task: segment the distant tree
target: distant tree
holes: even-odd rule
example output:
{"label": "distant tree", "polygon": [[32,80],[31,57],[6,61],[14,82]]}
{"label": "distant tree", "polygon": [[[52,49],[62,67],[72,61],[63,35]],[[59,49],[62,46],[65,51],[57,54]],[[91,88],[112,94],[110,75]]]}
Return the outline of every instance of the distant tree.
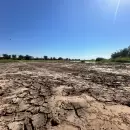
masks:
{"label": "distant tree", "polygon": [[128,49],[128,57],[130,57],[130,46],[126,49]]}
{"label": "distant tree", "polygon": [[23,60],[24,58],[24,56],[23,55],[19,55],[18,58],[19,60]]}
{"label": "distant tree", "polygon": [[0,57],[0,60],[4,58],[2,57]]}
{"label": "distant tree", "polygon": [[12,56],[12,60],[13,58],[15,60],[17,57],[14,53]]}
{"label": "distant tree", "polygon": [[81,60],[81,63],[85,63],[85,60]]}
{"label": "distant tree", "polygon": [[3,59],[7,59],[8,57],[8,55],[7,54],[3,54]]}
{"label": "distant tree", "polygon": [[34,58],[31,56],[27,55],[23,57],[25,58],[23,59],[28,60],[32,60]]}
{"label": "distant tree", "polygon": [[97,63],[98,61],[102,61],[106,59],[99,57],[97,58],[96,59]]}
{"label": "distant tree", "polygon": [[113,59],[120,57],[121,57],[120,52],[114,52],[111,56],[112,60]]}
{"label": "distant tree", "polygon": [[11,59],[11,55],[5,54],[3,54],[3,59]]}
{"label": "distant tree", "polygon": [[130,46],[127,48],[125,48],[113,53],[111,56],[112,59],[121,58],[130,57]]}
{"label": "distant tree", "polygon": [[127,57],[128,55],[128,50],[129,49],[125,48],[124,49],[120,51],[120,53],[121,57]]}
{"label": "distant tree", "polygon": [[63,60],[63,58],[61,57],[59,57],[58,60]]}
{"label": "distant tree", "polygon": [[11,55],[8,55],[8,59],[11,59]]}
{"label": "distant tree", "polygon": [[35,60],[39,60],[39,58],[37,57],[35,58],[33,59]]}
{"label": "distant tree", "polygon": [[57,60],[54,56],[53,59],[53,60]]}
{"label": "distant tree", "polygon": [[48,56],[44,56],[44,60],[48,60]]}

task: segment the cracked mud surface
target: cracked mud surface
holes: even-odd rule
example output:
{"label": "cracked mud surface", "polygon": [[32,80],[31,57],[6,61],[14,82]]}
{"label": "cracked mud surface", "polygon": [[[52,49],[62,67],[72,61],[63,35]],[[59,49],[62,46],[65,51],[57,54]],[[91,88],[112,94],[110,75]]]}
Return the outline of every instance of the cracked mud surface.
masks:
{"label": "cracked mud surface", "polygon": [[130,130],[130,65],[97,65],[91,64],[69,63],[24,63],[12,63],[0,64],[0,130]]}

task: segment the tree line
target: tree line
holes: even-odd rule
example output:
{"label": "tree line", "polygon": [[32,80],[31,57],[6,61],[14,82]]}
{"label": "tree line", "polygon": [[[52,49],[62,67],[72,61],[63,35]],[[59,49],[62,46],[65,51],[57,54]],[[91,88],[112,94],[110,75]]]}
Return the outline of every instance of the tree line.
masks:
{"label": "tree line", "polygon": [[53,57],[43,56],[42,58],[30,56],[31,55],[18,55],[14,54],[10,55],[6,54],[2,54],[2,57],[1,55],[0,59],[7,59],[20,60],[64,60],[68,61],[73,60],[81,60],[79,59],[74,59],[66,58],[58,57],[60,58]]}
{"label": "tree line", "polygon": [[130,46],[126,48],[125,48],[113,53],[111,56],[112,59],[121,58],[130,58]]}
{"label": "tree line", "polygon": [[111,54],[111,58],[110,59],[106,59],[101,57],[96,58],[97,63],[98,61],[105,62],[109,62],[107,61],[112,62],[120,62],[125,63],[126,62],[130,62],[130,46],[128,46],[128,47],[115,52]]}

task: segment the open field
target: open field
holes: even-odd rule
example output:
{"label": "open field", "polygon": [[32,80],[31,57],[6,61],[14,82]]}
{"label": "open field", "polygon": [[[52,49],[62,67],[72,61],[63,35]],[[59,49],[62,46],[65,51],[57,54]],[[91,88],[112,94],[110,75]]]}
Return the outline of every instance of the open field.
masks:
{"label": "open field", "polygon": [[9,59],[2,59],[1,58],[0,63],[8,63],[21,62],[67,62],[63,60],[19,60],[15,59],[17,60]]}
{"label": "open field", "polygon": [[0,130],[130,130],[130,65],[104,65],[73,63],[66,63],[58,62],[60,63],[46,62],[18,62],[16,63],[0,63]]}

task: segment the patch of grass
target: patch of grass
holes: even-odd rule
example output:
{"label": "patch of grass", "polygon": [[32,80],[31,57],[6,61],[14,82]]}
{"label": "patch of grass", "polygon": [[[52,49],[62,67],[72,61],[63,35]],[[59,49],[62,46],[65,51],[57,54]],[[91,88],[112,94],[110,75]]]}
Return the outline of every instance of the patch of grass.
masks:
{"label": "patch of grass", "polygon": [[19,62],[19,60],[7,59],[2,59],[1,58],[0,63],[6,63],[15,62]]}
{"label": "patch of grass", "polygon": [[18,61],[25,62],[67,62],[69,61],[61,60],[20,60]]}
{"label": "patch of grass", "polygon": [[95,62],[97,60],[94,59],[90,59],[92,60],[84,60],[87,62]]}
{"label": "patch of grass", "polygon": [[112,62],[116,62],[125,63],[130,63],[130,58],[128,57],[121,57],[119,58],[111,59]]}
{"label": "patch of grass", "polygon": [[114,64],[119,63],[117,64],[122,63],[130,63],[130,58],[128,57],[119,57],[121,58],[109,59],[105,59],[100,61],[96,61],[96,63],[116,63]]}
{"label": "patch of grass", "polygon": [[6,59],[0,59],[0,63],[9,63],[13,62],[11,63],[16,62],[67,62],[69,61],[61,60],[20,60]]}

